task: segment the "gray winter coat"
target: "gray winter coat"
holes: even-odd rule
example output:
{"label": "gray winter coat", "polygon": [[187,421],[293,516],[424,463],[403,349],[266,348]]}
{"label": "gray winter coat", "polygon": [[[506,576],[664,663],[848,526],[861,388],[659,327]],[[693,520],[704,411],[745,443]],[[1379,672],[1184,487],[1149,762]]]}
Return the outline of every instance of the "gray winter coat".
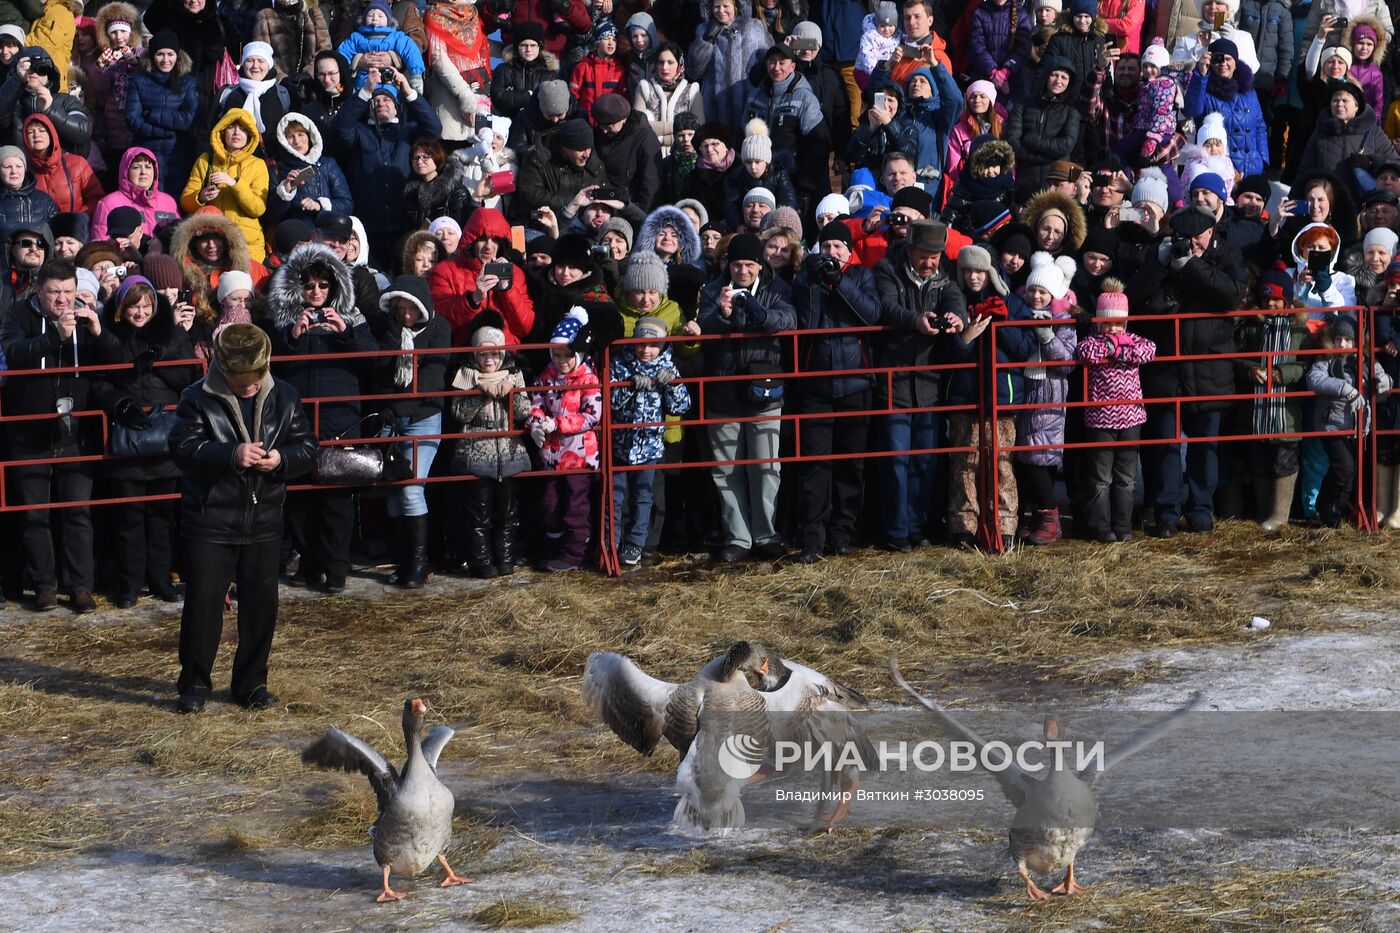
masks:
{"label": "gray winter coat", "polygon": [[751,85],[748,80],[749,71],[773,43],[769,30],[760,20],[753,18],[751,0],[735,0],[736,17],[730,25],[710,35],[710,4],[702,4],[702,22],[690,47],[686,61],[686,77],[702,85],[704,112],[709,120],[722,122],[732,127],[739,127]]}
{"label": "gray winter coat", "polygon": [[1254,40],[1260,67],[1255,76],[1255,87],[1261,90],[1269,90],[1276,80],[1286,79],[1295,62],[1293,22],[1289,4],[1283,0],[1241,0],[1238,21],[1240,28],[1250,33]]}
{"label": "gray winter coat", "polygon": [[[472,438],[474,431],[484,434],[520,430],[531,410],[531,395],[524,392],[512,392],[509,396],[509,411],[505,400],[495,398],[482,393],[453,397],[452,414],[462,425],[463,433],[469,436],[458,440],[452,464],[456,473],[496,480],[507,478],[529,469],[531,465],[529,453],[519,435]],[[474,359],[462,366],[452,384],[454,389],[470,390],[478,388]],[[525,387],[524,377],[517,369],[511,372],[511,385],[518,389]],[[503,366],[509,369],[513,364],[508,353]]]}
{"label": "gray winter coat", "polygon": [[[1319,395],[1314,401],[1315,429],[1332,432],[1350,432],[1357,426],[1356,416],[1345,398],[1347,389],[1356,385],[1355,358],[1353,354],[1317,358],[1309,368],[1306,378],[1306,387]],[[1391,379],[1380,364],[1376,362],[1372,382],[1367,388],[1379,396],[1389,392],[1392,387]],[[1367,411],[1369,427],[1369,408]]]}

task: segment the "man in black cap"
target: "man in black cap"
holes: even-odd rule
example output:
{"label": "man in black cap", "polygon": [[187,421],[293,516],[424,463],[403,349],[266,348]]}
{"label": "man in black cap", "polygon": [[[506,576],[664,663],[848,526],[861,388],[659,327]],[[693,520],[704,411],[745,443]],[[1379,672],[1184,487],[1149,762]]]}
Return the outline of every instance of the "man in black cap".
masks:
{"label": "man in black cap", "polygon": [[111,211],[107,218],[108,237],[116,243],[125,256],[139,262],[144,254],[145,241],[144,220],[139,210],[130,206],[121,206]]}
{"label": "man in black cap", "polygon": [[611,93],[602,95],[593,103],[592,112],[595,128],[595,151],[603,165],[609,182],[629,193],[629,205],[623,216],[636,226],[645,220],[645,214],[654,206],[660,185],[660,144],[645,114],[634,111],[622,95]]}
{"label": "man in black cap", "polygon": [[349,215],[331,211],[321,211],[316,217],[315,240],[328,246],[338,258],[349,266],[354,287],[356,309],[369,320],[376,320],[379,313],[379,303],[380,289],[373,273],[367,266],[350,264],[346,259],[347,244],[356,235]]}
{"label": "man in black cap", "polygon": [[[717,382],[707,386],[701,418],[715,420],[707,426],[714,461],[723,465],[741,461],[774,461],[779,455],[780,421],[784,393],[782,347],[778,338],[770,336],[704,341],[703,346],[705,376],[748,375],[752,379]],[[703,334],[774,334],[797,327],[788,287],[764,262],[762,245],[755,235],[743,233],[730,240],[723,271],[702,289],[697,320]],[[718,493],[725,544],[715,557],[724,562],[739,562],[751,557],[774,561],[786,553],[774,522],[780,481],[780,466],[775,461],[721,466],[710,469]],[[734,421],[759,416],[762,420]]]}
{"label": "man in black cap", "polygon": [[1229,221],[1226,232],[1226,241],[1241,252],[1242,259],[1262,272],[1271,260],[1270,254],[1275,247],[1268,233],[1268,219],[1265,215],[1267,203],[1271,193],[1266,176],[1257,174],[1243,177],[1235,186],[1233,193],[1234,206],[1226,211]]}
{"label": "man in black cap", "polygon": [[[882,310],[882,320],[895,330],[880,336],[875,365],[895,368],[891,381],[877,380],[876,406],[887,404],[894,411],[885,417],[887,448],[893,451],[928,450],[938,446],[943,420],[942,412],[923,410],[942,404],[943,373],[923,369],[951,358],[946,343],[967,324],[966,300],[955,279],[956,269],[950,274],[941,267],[948,231],[942,221],[921,219],[911,224],[906,238],[892,245],[873,271]],[[934,456],[928,455],[890,457],[886,468],[889,478],[883,516],[887,549],[903,553],[925,543],[932,528],[931,512],[936,493]]]}
{"label": "man in black cap", "polygon": [[593,150],[595,141],[593,129],[582,119],[568,120],[523,154],[520,162],[515,203],[523,222],[538,221],[529,212],[547,208],[552,213],[556,228],[561,232],[590,201],[591,189],[608,181],[605,167]]}
{"label": "man in black cap", "polygon": [[769,48],[765,56],[765,74],[750,94],[744,113],[744,123],[756,118],[765,121],[775,153],[793,153],[796,160],[792,175],[799,199],[799,212],[806,216],[824,193],[829,192],[828,156],[831,149],[830,133],[819,102],[806,78],[796,73],[796,55],[786,43],[779,43]]}
{"label": "man in black cap", "polygon": [[[1132,314],[1157,315],[1190,312],[1214,317],[1142,322],[1132,330],[1156,342],[1158,359],[1180,355],[1230,354],[1236,352],[1234,320],[1224,315],[1242,303],[1247,279],[1239,252],[1218,236],[1213,216],[1193,207],[1180,210],[1170,218],[1171,235],[1162,241],[1126,285]],[[1142,437],[1156,439],[1191,438],[1186,451],[1187,483],[1183,486],[1180,446],[1176,443],[1144,445],[1141,455],[1148,503],[1155,516],[1154,536],[1171,537],[1183,522],[1188,531],[1206,531],[1214,527],[1213,501],[1218,479],[1217,444],[1211,439],[1220,435],[1221,416],[1229,401],[1183,402],[1179,425],[1174,404],[1149,405]],[[1235,393],[1233,362],[1227,358],[1155,362],[1142,368],[1143,394],[1150,400],[1188,396],[1217,397]]]}
{"label": "man in black cap", "polygon": [[[858,458],[832,460],[830,456],[865,453],[873,377],[865,373],[802,380],[794,387],[797,412],[828,416],[802,420],[800,433],[803,548],[798,560],[803,563],[817,562],[828,544],[834,554],[851,554],[860,511],[864,461]],[[850,228],[841,221],[831,221],[818,234],[818,251],[808,257],[793,283],[793,301],[799,329],[851,328],[881,325],[883,312],[872,272],[852,261],[854,254]],[[873,358],[868,334],[824,334],[805,338],[797,351],[801,369],[834,372],[867,368]]]}

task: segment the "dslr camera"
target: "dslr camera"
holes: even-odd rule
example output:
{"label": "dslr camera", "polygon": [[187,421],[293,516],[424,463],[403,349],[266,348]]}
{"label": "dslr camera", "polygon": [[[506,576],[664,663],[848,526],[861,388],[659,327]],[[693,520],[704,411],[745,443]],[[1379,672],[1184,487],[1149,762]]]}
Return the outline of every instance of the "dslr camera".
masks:
{"label": "dslr camera", "polygon": [[605,260],[611,258],[612,254],[610,245],[603,243],[598,243],[590,247],[590,255],[595,258]]}
{"label": "dslr camera", "polygon": [[838,284],[842,276],[842,265],[840,261],[831,256],[817,255],[811,261],[812,274],[820,281],[830,285]]}
{"label": "dslr camera", "polygon": [[1174,258],[1181,258],[1187,256],[1191,253],[1192,246],[1190,238],[1179,236],[1172,236],[1170,243],[1170,255]]}

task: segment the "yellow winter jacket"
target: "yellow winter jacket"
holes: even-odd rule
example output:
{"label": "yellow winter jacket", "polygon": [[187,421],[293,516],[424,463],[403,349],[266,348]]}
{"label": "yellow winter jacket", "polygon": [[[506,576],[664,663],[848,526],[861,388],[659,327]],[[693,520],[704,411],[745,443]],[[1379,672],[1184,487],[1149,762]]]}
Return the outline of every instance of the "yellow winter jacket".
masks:
{"label": "yellow winter jacket", "polygon": [[[256,153],[261,141],[252,114],[240,108],[231,108],[217,123],[211,132],[210,143],[212,152],[199,155],[181,196],[179,205],[187,215],[207,206],[199,200],[199,193],[208,183],[209,175],[221,171],[226,172],[236,180],[235,186],[222,188],[210,204],[236,223],[245,237],[253,262],[260,262],[267,256],[263,230],[259,219],[265,212],[270,183],[267,165]],[[228,152],[223,141],[224,129],[236,123],[241,124],[249,136],[247,144],[239,150]]]}
{"label": "yellow winter jacket", "polygon": [[69,92],[69,66],[72,60],[73,48],[76,32],[76,16],[83,13],[83,4],[78,0],[48,0],[41,15],[32,24],[27,34],[27,44],[44,48],[57,67],[60,78],[58,91]]}

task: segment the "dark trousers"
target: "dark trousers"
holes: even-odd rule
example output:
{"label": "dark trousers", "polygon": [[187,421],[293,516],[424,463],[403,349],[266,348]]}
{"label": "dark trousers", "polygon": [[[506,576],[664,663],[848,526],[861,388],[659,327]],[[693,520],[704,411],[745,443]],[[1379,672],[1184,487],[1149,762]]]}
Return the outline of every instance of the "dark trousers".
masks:
{"label": "dark trousers", "polygon": [[179,643],[181,671],[177,685],[180,693],[209,694],[212,690],[212,670],[222,634],[224,599],[230,584],[236,582],[238,591],[238,643],[233,665],[230,691],[235,701],[247,697],[255,688],[266,685],[268,660],[278,612],[278,577],[279,549],[275,541],[244,545],[223,545],[183,538],[182,543],[186,558],[186,589]]}
{"label": "dark trousers", "polygon": [[310,490],[287,494],[286,518],[293,544],[300,553],[302,570],[314,580],[317,574],[324,573],[328,580],[343,581],[350,571],[349,552],[355,517],[353,493],[347,489],[334,488],[327,490]]}
{"label": "dark trousers", "polygon": [[1015,464],[1020,510],[1025,513],[1054,509],[1058,508],[1058,501],[1055,491],[1055,467],[1019,461]]}
{"label": "dark trousers", "polygon": [[[41,508],[23,512],[21,538],[26,578],[34,587],[58,585],[58,573],[51,525],[57,522],[61,536],[61,564],[63,583],[70,592],[91,591],[93,587],[93,536],[90,509],[86,505],[55,509]],[[9,480],[20,504],[30,505],[90,499],[93,485],[93,463],[89,462],[13,466],[10,470]]]}
{"label": "dark trousers", "polygon": [[452,522],[465,530],[466,558],[474,570],[498,562],[515,560],[515,526],[518,522],[516,499],[516,480],[509,478],[498,480],[479,477],[457,485],[465,508],[466,523]]}
{"label": "dark trousers", "polygon": [[[172,560],[172,535],[176,511],[176,500],[166,500],[113,506],[119,594],[139,595],[147,582],[169,586]],[[155,480],[110,480],[111,497],[122,498],[175,493],[177,483],[175,478]]]}
{"label": "dark trousers", "polygon": [[[1085,526],[1090,534],[1097,535],[1108,531],[1120,536],[1131,532],[1139,449],[1135,445],[1097,448],[1082,451],[1081,459],[1086,471],[1084,482],[1086,489]],[[1121,429],[1085,428],[1085,442],[1099,444],[1118,441],[1136,441],[1140,438],[1141,426]]]}
{"label": "dark trousers", "polygon": [[[853,539],[861,508],[864,462],[859,458],[828,460],[832,454],[865,454],[867,446],[868,415],[850,417],[812,418],[800,420],[800,453],[805,458],[801,463],[803,547],[819,549],[825,545],[829,533],[834,543],[849,544]],[[868,389],[841,398],[801,397],[796,410],[801,414],[864,411],[870,408],[871,393]]]}
{"label": "dark trousers", "polygon": [[1349,432],[1321,439],[1329,460],[1329,464],[1318,499],[1317,511],[1319,519],[1327,525],[1335,526],[1351,514],[1353,504],[1352,499],[1357,469],[1355,453],[1355,437]]}
{"label": "dark trousers", "polygon": [[[886,490],[885,533],[890,541],[901,541],[928,536],[927,528],[935,494],[937,462],[933,453],[889,457],[887,461],[889,485]],[[889,451],[928,450],[938,447],[942,419],[941,412],[896,412],[884,417]]]}
{"label": "dark trousers", "polygon": [[[1213,523],[1213,502],[1218,480],[1217,443],[1197,439],[1218,437],[1220,432],[1221,412],[1193,412],[1188,408],[1182,414],[1181,425],[1184,435],[1194,441],[1186,446],[1186,479],[1183,483],[1181,443],[1151,445],[1144,448],[1142,458],[1147,505],[1153,509],[1158,526],[1176,527],[1184,516],[1199,526]],[[1170,405],[1149,406],[1142,436],[1150,439],[1175,437],[1177,433],[1175,412]]]}
{"label": "dark trousers", "polygon": [[542,527],[549,542],[549,559],[556,558],[574,566],[582,566],[586,557],[591,523],[590,493],[593,476],[589,474],[568,474],[547,478],[540,502],[540,514]]}

